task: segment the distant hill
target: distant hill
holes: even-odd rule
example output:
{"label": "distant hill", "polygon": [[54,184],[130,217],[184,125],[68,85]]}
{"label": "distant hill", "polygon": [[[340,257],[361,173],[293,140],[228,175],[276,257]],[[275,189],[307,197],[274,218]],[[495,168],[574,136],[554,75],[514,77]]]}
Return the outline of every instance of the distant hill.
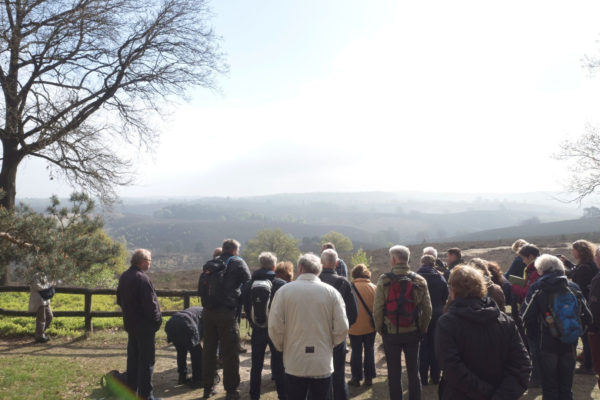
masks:
{"label": "distant hill", "polygon": [[600,217],[591,217],[554,222],[526,224],[502,228],[486,230],[462,235],[457,235],[447,240],[451,241],[495,240],[511,238],[550,236],[567,235],[600,232]]}

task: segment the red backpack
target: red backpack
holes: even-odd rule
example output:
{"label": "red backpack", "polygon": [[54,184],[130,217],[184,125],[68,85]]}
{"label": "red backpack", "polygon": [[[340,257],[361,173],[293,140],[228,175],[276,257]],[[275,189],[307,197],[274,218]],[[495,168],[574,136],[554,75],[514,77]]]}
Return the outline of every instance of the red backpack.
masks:
{"label": "red backpack", "polygon": [[384,316],[387,317],[391,324],[399,328],[407,328],[417,324],[419,309],[414,300],[414,289],[419,286],[414,281],[416,274],[410,271],[407,275],[396,275],[392,273],[386,274],[390,282],[384,286],[389,286],[389,291],[384,310]]}

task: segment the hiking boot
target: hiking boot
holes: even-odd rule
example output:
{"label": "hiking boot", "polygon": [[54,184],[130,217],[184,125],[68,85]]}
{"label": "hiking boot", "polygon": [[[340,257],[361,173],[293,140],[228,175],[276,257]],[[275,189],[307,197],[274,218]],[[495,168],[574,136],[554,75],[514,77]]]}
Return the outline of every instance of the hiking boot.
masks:
{"label": "hiking boot", "polygon": [[230,391],[232,392],[227,392],[225,399],[226,400],[238,400],[240,399],[240,395],[239,391]]}
{"label": "hiking boot", "polygon": [[187,374],[185,373],[181,373],[179,374],[178,383],[180,385],[190,383],[190,381],[187,377]]}
{"label": "hiking boot", "polygon": [[203,398],[206,399],[207,399],[217,394],[217,390],[213,387],[214,388],[206,389],[206,388],[204,389]]}
{"label": "hiking boot", "polygon": [[243,347],[244,346],[240,343],[238,348],[238,352],[241,354],[247,353],[247,349]]}
{"label": "hiking boot", "polygon": [[348,381],[348,386],[356,387],[360,387],[360,380],[356,379],[357,378],[352,378],[352,379]]}
{"label": "hiking boot", "polygon": [[35,338],[35,342],[40,343],[45,343],[49,341],[51,339],[48,336],[44,335],[45,336],[37,337]]}
{"label": "hiking boot", "polygon": [[365,378],[364,385],[366,387],[371,387],[373,383],[372,382],[372,378]]}

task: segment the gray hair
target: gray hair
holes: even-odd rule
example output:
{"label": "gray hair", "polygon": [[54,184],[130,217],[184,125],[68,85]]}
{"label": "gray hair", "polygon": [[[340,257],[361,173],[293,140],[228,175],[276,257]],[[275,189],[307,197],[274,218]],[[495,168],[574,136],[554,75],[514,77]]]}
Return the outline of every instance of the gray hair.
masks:
{"label": "gray hair", "polygon": [[541,275],[548,273],[558,271],[562,272],[564,275],[565,269],[564,264],[558,257],[548,254],[543,254],[536,259],[534,265],[537,271]]}
{"label": "gray hair", "polygon": [[321,254],[321,263],[324,265],[331,265],[335,266],[336,263],[338,258],[338,255],[336,251],[332,249],[325,249]]}
{"label": "gray hair", "polygon": [[261,268],[266,269],[274,269],[274,268],[277,263],[277,259],[276,255],[270,252],[263,252],[258,256],[258,260]]}
{"label": "gray hair", "polygon": [[400,245],[395,245],[389,249],[389,253],[391,257],[395,257],[398,261],[408,263],[410,256],[410,251],[408,247]]}
{"label": "gray hair", "polygon": [[426,254],[421,257],[421,264],[427,266],[435,266],[436,258],[433,256],[429,254]]}
{"label": "gray hair", "polygon": [[316,275],[320,275],[322,268],[321,259],[320,261],[319,257],[312,253],[307,253],[300,256],[297,263],[298,269],[302,269],[302,273],[311,273]]}
{"label": "gray hair", "polygon": [[131,259],[131,266],[139,266],[139,265],[142,260],[149,259],[151,258],[151,253],[148,249],[138,249],[134,250]]}
{"label": "gray hair", "polygon": [[430,246],[423,249],[423,255],[430,255],[437,259],[438,255],[438,254],[437,250],[433,247]]}

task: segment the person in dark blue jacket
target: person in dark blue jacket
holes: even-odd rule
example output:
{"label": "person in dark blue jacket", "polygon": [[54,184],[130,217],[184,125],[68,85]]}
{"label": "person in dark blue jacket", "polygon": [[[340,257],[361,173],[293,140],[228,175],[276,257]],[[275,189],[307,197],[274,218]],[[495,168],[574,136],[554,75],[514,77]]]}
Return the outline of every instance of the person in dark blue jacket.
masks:
{"label": "person in dark blue jacket", "polygon": [[559,335],[558,325],[560,321],[556,321],[558,312],[550,306],[555,293],[570,293],[575,296],[581,315],[577,316],[583,325],[581,329],[592,323],[592,316],[585,299],[579,287],[576,283],[569,281],[565,275],[565,268],[561,260],[554,256],[545,254],[536,259],[535,266],[541,277],[531,285],[527,293],[522,313],[528,338],[540,343],[539,361],[542,385],[542,394],[544,399],[573,399],[572,390],[576,348],[578,337],[575,338],[572,344]]}
{"label": "person in dark blue jacket", "polygon": [[433,255],[426,254],[421,259],[421,266],[417,272],[426,279],[432,305],[432,318],[425,336],[421,342],[421,346],[419,352],[419,365],[421,381],[423,385],[427,385],[429,375],[433,384],[439,384],[441,371],[435,355],[435,329],[438,318],[442,315],[444,306],[448,298],[449,290],[447,283],[442,274],[435,268],[436,263],[436,259]]}
{"label": "person in dark blue jacket", "polygon": [[162,323],[162,316],[155,291],[150,279],[145,272],[151,267],[151,252],[145,249],[138,249],[133,252],[131,259],[131,267],[120,276],[117,291],[117,304],[122,307],[124,327],[128,334],[127,353],[127,376],[128,386],[142,398],[150,400],[154,399],[153,393],[152,378],[155,361],[155,333],[160,327]]}
{"label": "person in dark blue jacket", "polygon": [[[512,244],[511,249],[516,255],[511,265],[507,271],[504,275],[507,280],[511,274],[519,277],[523,277],[524,271],[527,266],[519,255],[519,252],[522,247],[529,243],[522,239],[518,239]],[[507,297],[507,305],[508,303],[508,299]]]}
{"label": "person in dark blue jacket", "polygon": [[273,379],[274,379],[279,400],[283,400],[287,399],[285,383],[285,373],[283,361],[283,354],[276,349],[269,337],[266,320],[262,322],[255,320],[257,319],[253,309],[253,298],[252,294],[254,286],[256,292],[258,285],[261,288],[270,288],[270,296],[267,308],[267,315],[272,300],[277,290],[288,282],[275,277],[274,269],[277,263],[277,258],[273,253],[267,252],[263,252],[257,257],[261,268],[253,272],[251,280],[242,287],[242,302],[247,319],[252,327],[251,342],[251,360],[252,362],[250,376],[250,400],[259,400],[261,393],[261,381],[266,347],[269,346],[271,354],[271,367]]}
{"label": "person in dark blue jacket", "polygon": [[[349,326],[355,323],[358,315],[358,308],[355,296],[354,296],[350,282],[344,277],[338,275],[335,268],[338,260],[338,256],[336,251],[332,249],[325,249],[321,255],[321,260],[323,267],[322,271],[319,277],[322,281],[334,287],[341,295],[345,303],[346,313]],[[348,386],[345,379],[345,375],[346,341],[333,348],[333,353],[334,371],[332,376],[333,396],[333,400],[349,400],[349,394]]]}
{"label": "person in dark blue jacket", "polygon": [[[195,385],[200,385],[202,377],[202,348],[201,344],[202,332],[202,307],[191,307],[181,311],[176,312],[165,325],[165,331],[167,335],[167,342],[171,343],[175,346],[177,353],[177,362],[179,378],[178,384],[190,383]],[[191,382],[187,377],[187,355],[189,351],[192,367],[192,378]]]}

